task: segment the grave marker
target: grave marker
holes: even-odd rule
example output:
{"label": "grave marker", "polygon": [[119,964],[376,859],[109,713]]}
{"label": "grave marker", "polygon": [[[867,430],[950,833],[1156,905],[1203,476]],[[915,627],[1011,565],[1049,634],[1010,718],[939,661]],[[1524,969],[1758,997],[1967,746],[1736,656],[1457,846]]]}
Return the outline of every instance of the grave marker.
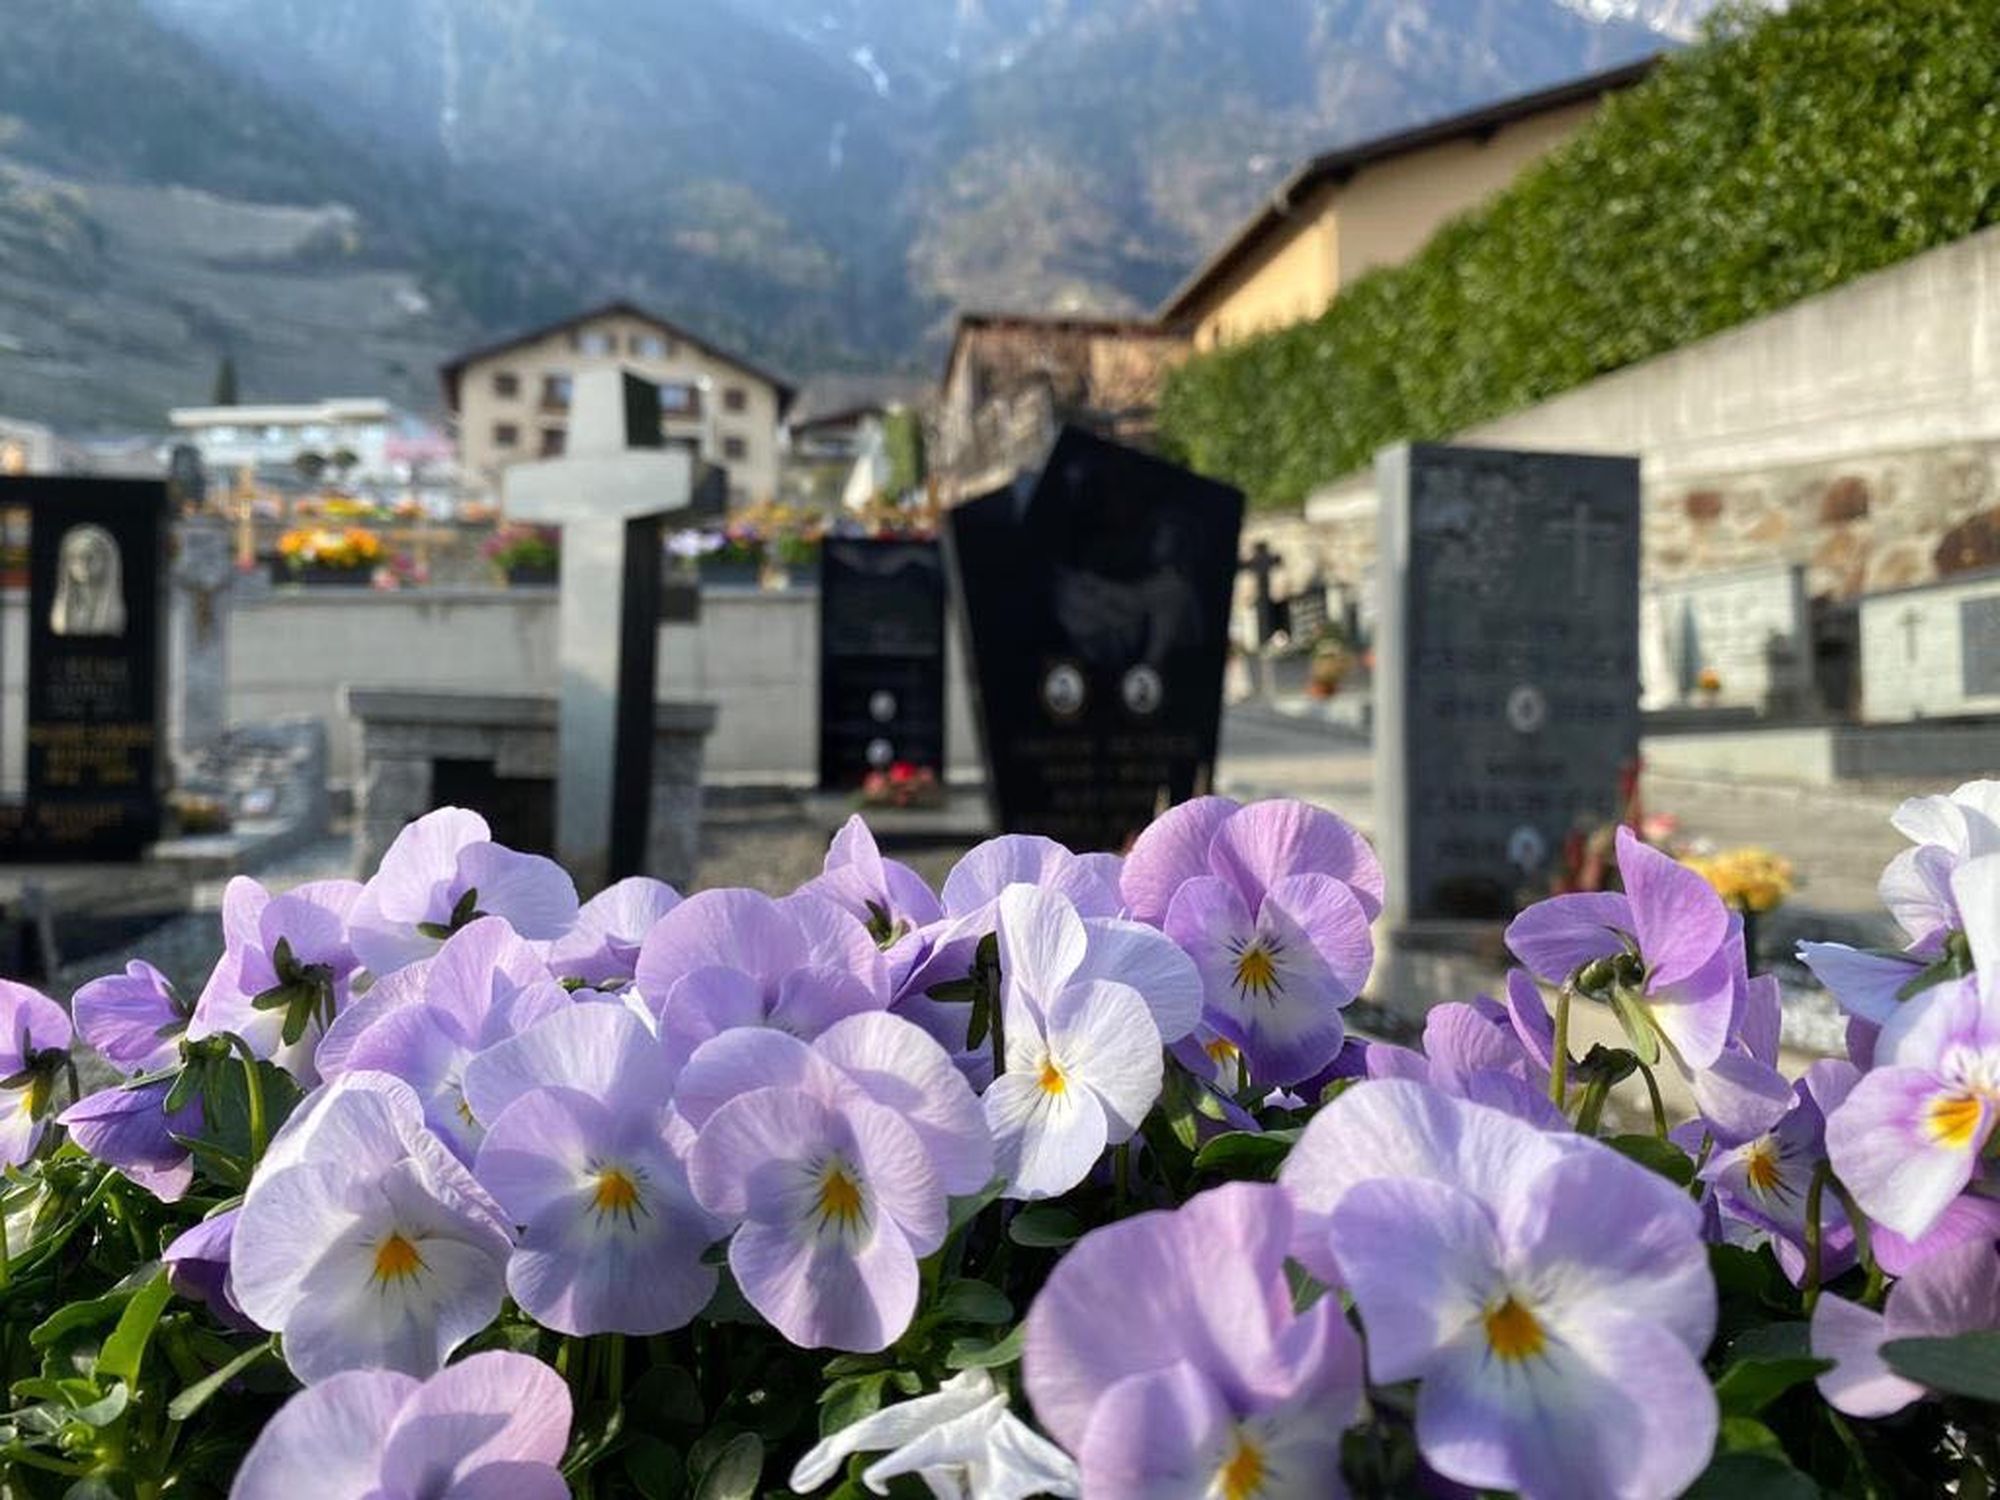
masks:
{"label": "grave marker", "polygon": [[228,610],[235,573],[228,522],[217,515],[196,515],[179,522],[174,531],[171,688],[169,721],[172,750],[177,757],[197,756],[220,745],[228,727]]}
{"label": "grave marker", "polygon": [[586,893],[643,869],[649,820],[663,552],[662,522],[693,504],[701,476],[699,463],[689,450],[662,444],[658,386],[614,368],[576,374],[566,456],[511,466],[503,477],[504,510],[513,519],[561,526],[563,559],[559,583],[559,752],[555,827],[558,855]]}
{"label": "grave marker", "polygon": [[24,670],[25,681],[6,681],[3,690],[25,702],[17,745],[4,748],[10,763],[20,765],[21,801],[0,803],[0,860],[134,860],[159,836],[161,813],[163,587],[167,492],[159,483],[88,478],[0,478],[0,514],[26,515],[28,559],[25,610],[9,611],[8,623],[25,634]]}
{"label": "grave marker", "polygon": [[947,544],[973,668],[990,795],[1003,830],[1045,834],[1079,849],[1120,849],[1166,804],[1206,791],[1216,754],[1229,617],[1244,502],[1238,490],[1073,428],[1065,428],[1040,472],[948,512]]}
{"label": "grave marker", "polygon": [[1620,777],[1637,757],[1639,482],[1636,459],[1416,445],[1388,450],[1377,458],[1381,544],[1375,759],[1378,837],[1389,886],[1388,911],[1399,919],[1504,917],[1546,890],[1567,836],[1576,829],[1615,821],[1621,810]]}
{"label": "grave marker", "polygon": [[945,588],[941,550],[934,541],[829,539],[823,544],[820,609],[820,693],[819,784],[822,790],[854,790],[870,773],[899,763],[928,768],[943,782],[945,747]]}

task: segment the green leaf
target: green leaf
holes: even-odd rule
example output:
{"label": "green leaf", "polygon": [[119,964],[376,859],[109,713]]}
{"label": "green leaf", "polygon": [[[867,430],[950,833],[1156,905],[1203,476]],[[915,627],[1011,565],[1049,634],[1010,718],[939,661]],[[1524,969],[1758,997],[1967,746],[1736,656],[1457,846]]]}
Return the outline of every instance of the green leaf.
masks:
{"label": "green leaf", "polygon": [[744,1432],[731,1439],[702,1475],[695,1491],[695,1500],[754,1500],[764,1464],[764,1447],[762,1439],[755,1433]]}
{"label": "green leaf", "polygon": [[1734,1360],[1715,1381],[1716,1395],[1724,1413],[1751,1417],[1785,1392],[1832,1367],[1832,1361],[1805,1357]]}
{"label": "green leaf", "polygon": [[960,1232],[999,1197],[1006,1184],[1006,1177],[997,1177],[978,1193],[964,1197],[951,1198],[948,1205],[949,1213],[947,1241]]}
{"label": "green leaf", "polygon": [[1605,1144],[1632,1160],[1684,1188],[1693,1181],[1694,1163],[1678,1146],[1652,1135],[1631,1134],[1606,1138]]}
{"label": "green leaf", "polygon": [[633,1487],[644,1500],[676,1500],[685,1493],[686,1481],[682,1457],[677,1450],[657,1437],[642,1433],[631,1440],[620,1454],[622,1467]]}
{"label": "green leaf", "polygon": [[1053,1204],[1037,1204],[1024,1208],[1011,1219],[1008,1226],[1008,1236],[1015,1244],[1030,1248],[1063,1248],[1075,1242],[1083,1234],[1083,1224],[1074,1213]]}
{"label": "green leaf", "polygon": [[1897,1374],[1941,1393],[2000,1404],[2000,1330],[1984,1330],[1943,1338],[1912,1338],[1891,1340],[1882,1346],[1882,1357]]}
{"label": "green leaf", "polygon": [[115,1329],[100,1350],[97,1367],[100,1375],[121,1380],[136,1386],[148,1343],[173,1293],[163,1269],[140,1289],[127,1305]]}
{"label": "green leaf", "polygon": [[1718,1458],[1684,1495],[1682,1500],[1819,1500],[1822,1491],[1810,1479],[1782,1459],[1763,1453],[1727,1453]]}
{"label": "green leaf", "polygon": [[876,1412],[882,1405],[890,1374],[885,1369],[837,1380],[820,1395],[819,1433],[821,1437],[829,1436]]}
{"label": "green leaf", "polygon": [[1025,1332],[1025,1324],[1016,1327],[1000,1339],[991,1341],[975,1338],[961,1338],[954,1341],[946,1356],[946,1367],[956,1370],[975,1368],[998,1368],[1018,1362],[1021,1355]]}
{"label": "green leaf", "polygon": [[1781,1442],[1768,1426],[1750,1417],[1723,1415],[1718,1438],[1718,1453],[1751,1453],[1762,1454],[1785,1461],[1785,1455]]}
{"label": "green leaf", "polygon": [[90,1402],[75,1407],[72,1417],[75,1421],[94,1428],[106,1427],[117,1421],[124,1412],[130,1400],[130,1387],[123,1381],[114,1381],[107,1392]]}
{"label": "green leaf", "polygon": [[1755,1325],[1739,1333],[1728,1345],[1729,1360],[1762,1360],[1811,1359],[1810,1326],[1807,1322],[1794,1320]]}
{"label": "green leaf", "polygon": [[29,1344],[35,1348],[44,1350],[75,1331],[109,1321],[122,1314],[125,1307],[137,1293],[138,1287],[132,1286],[113,1290],[95,1298],[69,1303],[58,1309],[29,1333]]}
{"label": "green leaf", "polygon": [[1233,1131],[1217,1136],[1202,1146],[1195,1159],[1197,1169],[1237,1179],[1267,1179],[1272,1177],[1302,1133],[1297,1127],[1263,1132]]}
{"label": "green leaf", "polygon": [[219,1391],[264,1357],[276,1354],[275,1340],[267,1340],[244,1351],[200,1380],[182,1390],[168,1405],[168,1415],[172,1420],[185,1422]]}
{"label": "green leaf", "polygon": [[988,1283],[974,1279],[961,1279],[952,1283],[944,1289],[933,1310],[938,1321],[996,1325],[1012,1323],[1015,1314],[1013,1304],[1006,1295]]}

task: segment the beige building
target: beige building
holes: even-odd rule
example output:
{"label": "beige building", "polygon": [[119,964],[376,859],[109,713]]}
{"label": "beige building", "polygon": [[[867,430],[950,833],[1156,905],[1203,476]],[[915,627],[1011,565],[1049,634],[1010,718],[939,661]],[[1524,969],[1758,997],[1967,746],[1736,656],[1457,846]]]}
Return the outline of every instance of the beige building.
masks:
{"label": "beige building", "polygon": [[1648,60],[1319,156],[1295,171],[1256,214],[1169,297],[1159,311],[1160,321],[1188,333],[1196,349],[1206,349],[1315,317],[1347,286],[1370,270],[1407,261],[1446,222],[1508,186],[1525,168],[1567,139],[1596,113],[1606,96],[1644,80],[1657,60]]}
{"label": "beige building", "polygon": [[572,379],[579,369],[620,366],[660,385],[664,435],[696,444],[702,455],[728,472],[732,506],[773,499],[778,491],[779,425],[794,389],[782,379],[630,303],[614,302],[459,356],[441,369],[445,395],[457,429],[462,470],[469,480],[497,491],[500,471],[513,462],[563,453]]}

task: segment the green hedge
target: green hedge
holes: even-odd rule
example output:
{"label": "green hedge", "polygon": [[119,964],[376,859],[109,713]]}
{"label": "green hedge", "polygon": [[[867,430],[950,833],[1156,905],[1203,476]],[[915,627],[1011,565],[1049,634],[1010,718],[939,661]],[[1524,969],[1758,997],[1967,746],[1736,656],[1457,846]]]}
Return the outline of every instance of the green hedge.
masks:
{"label": "green hedge", "polygon": [[1548,397],[1596,376],[1719,331],[2000,220],[2000,0],[1800,0],[1786,13],[1724,10],[1702,44],[1674,57],[1641,87],[1611,99],[1599,117],[1488,205],[1448,225],[1408,264],[1362,277],[1316,320],[1191,360],[1168,380],[1160,414],[1166,447],[1185,462],[1243,486],[1258,507],[1295,505],[1313,488],[1368,463],[1376,448],[1401,439],[1435,438]]}

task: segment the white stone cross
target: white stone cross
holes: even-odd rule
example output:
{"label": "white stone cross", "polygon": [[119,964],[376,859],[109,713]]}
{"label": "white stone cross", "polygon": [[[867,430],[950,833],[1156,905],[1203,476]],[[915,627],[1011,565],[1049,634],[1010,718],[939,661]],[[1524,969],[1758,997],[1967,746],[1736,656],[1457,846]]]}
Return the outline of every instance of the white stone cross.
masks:
{"label": "white stone cross", "polygon": [[[627,522],[686,510],[693,503],[698,464],[690,450],[658,446],[658,387],[615,368],[582,371],[575,376],[565,456],[511,466],[503,476],[503,508],[511,520],[560,526],[558,778],[556,792],[557,854],[587,895],[606,884],[610,856],[621,646],[626,608]],[[647,684],[645,707],[650,735],[652,688]]]}

